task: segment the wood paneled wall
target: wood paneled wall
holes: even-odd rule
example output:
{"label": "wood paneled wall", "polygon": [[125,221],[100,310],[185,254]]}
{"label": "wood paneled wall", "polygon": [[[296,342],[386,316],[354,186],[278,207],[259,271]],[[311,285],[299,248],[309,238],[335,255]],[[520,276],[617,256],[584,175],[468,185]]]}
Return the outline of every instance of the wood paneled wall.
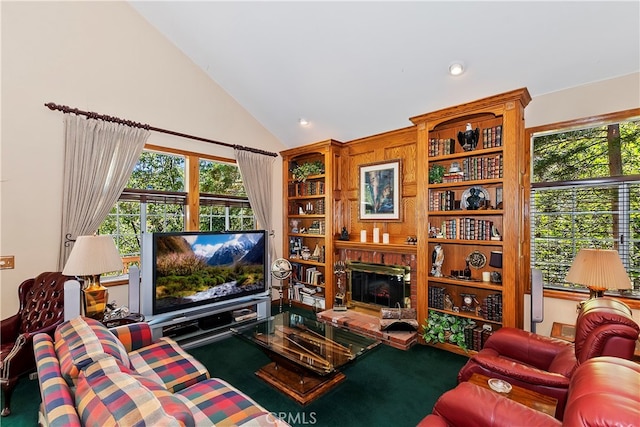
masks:
{"label": "wood paneled wall", "polygon": [[[416,236],[416,223],[418,215],[416,211],[417,179],[417,132],[415,126],[405,128],[356,140],[345,143],[343,153],[344,175],[341,179],[343,187],[342,202],[344,209],[343,216],[344,224],[349,231],[351,240],[359,239],[360,230],[367,230],[367,235],[371,238],[374,226],[390,234],[390,243],[405,243],[407,236]],[[361,221],[359,217],[359,210],[360,166],[394,160],[401,159],[401,193],[402,209],[400,221]],[[341,227],[335,230],[340,232]]]}

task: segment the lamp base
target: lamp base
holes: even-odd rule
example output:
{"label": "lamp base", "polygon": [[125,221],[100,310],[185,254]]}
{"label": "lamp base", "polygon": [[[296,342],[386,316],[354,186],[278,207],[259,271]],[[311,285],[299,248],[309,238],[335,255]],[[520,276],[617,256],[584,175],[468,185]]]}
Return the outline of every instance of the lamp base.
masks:
{"label": "lamp base", "polygon": [[83,299],[85,316],[91,318],[102,321],[103,320],[108,298],[108,290],[98,282],[93,282],[90,286],[83,290]]}

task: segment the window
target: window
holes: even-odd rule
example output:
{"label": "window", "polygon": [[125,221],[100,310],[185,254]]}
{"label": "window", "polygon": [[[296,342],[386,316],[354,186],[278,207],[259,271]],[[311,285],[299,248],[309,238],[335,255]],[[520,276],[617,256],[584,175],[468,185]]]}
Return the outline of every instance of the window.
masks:
{"label": "window", "polygon": [[545,288],[574,291],[577,287],[564,281],[567,271],[580,248],[595,247],[618,250],[632,282],[633,289],[624,296],[640,299],[640,122],[639,118],[623,119],[614,115],[608,120],[582,127],[562,126],[559,130],[531,129],[533,147],[532,154],[531,227],[531,258],[532,268],[542,269]]}
{"label": "window", "polygon": [[[140,245],[143,232],[159,232],[182,231],[187,229],[187,212],[191,210],[199,213],[196,223],[199,231],[222,230],[243,230],[255,228],[255,221],[238,168],[234,163],[201,159],[198,155],[162,152],[155,149],[143,151],[125,189],[114,207],[99,229],[99,234],[111,234],[126,264],[139,263]],[[191,178],[199,181],[199,194],[189,194],[186,189],[186,182]],[[199,165],[197,176],[187,176],[187,161],[197,161]]]}

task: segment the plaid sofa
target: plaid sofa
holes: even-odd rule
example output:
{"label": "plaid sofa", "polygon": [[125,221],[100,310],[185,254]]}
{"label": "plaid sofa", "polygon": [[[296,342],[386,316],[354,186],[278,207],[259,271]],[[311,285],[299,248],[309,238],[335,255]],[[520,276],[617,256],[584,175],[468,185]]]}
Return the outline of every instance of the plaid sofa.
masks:
{"label": "plaid sofa", "polygon": [[44,426],[214,426],[263,426],[286,425],[250,398],[224,381],[210,377],[206,368],[168,337],[153,342],[151,330],[146,323],[131,324],[108,330],[100,321],[79,317],[62,324],[57,328],[53,340],[46,333],[34,336],[34,348],[42,400],[38,422]]}

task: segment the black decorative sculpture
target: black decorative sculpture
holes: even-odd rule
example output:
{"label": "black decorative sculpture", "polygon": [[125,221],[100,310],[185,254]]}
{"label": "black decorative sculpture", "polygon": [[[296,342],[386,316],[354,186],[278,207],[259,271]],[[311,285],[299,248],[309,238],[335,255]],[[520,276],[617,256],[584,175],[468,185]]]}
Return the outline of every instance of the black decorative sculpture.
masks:
{"label": "black decorative sculpture", "polygon": [[459,131],[458,134],[458,141],[464,151],[471,151],[475,149],[478,143],[479,139],[479,128],[472,129],[471,123],[467,123],[465,132]]}
{"label": "black decorative sculpture", "polygon": [[343,227],[340,235],[339,240],[344,241],[348,241],[349,239],[349,232],[348,232],[346,227]]}

